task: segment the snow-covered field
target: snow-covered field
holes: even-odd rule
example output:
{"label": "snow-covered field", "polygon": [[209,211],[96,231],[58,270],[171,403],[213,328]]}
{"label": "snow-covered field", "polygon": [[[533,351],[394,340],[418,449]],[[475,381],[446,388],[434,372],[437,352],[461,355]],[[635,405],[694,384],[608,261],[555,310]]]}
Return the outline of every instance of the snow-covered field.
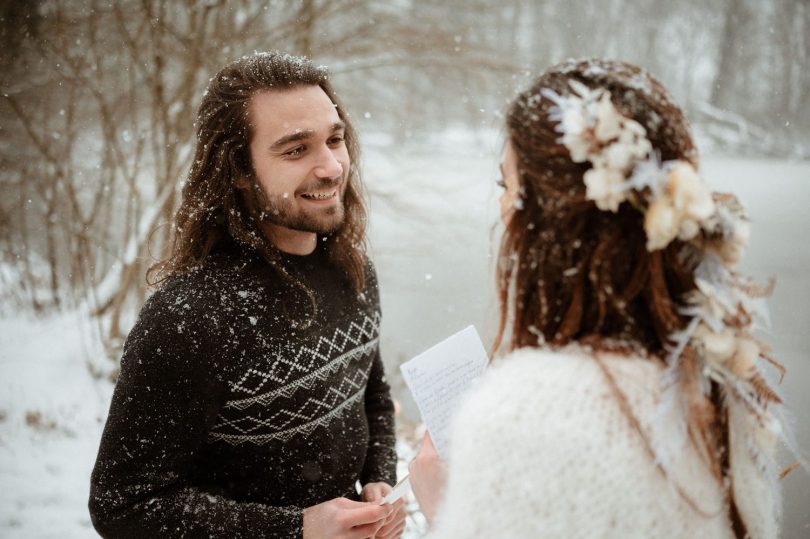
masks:
{"label": "snow-covered field", "polygon": [[[380,278],[384,317],[383,350],[397,396],[403,401],[403,419],[414,419],[414,412],[396,370],[398,363],[471,322],[488,338],[495,318],[490,254],[497,212],[495,180],[499,146],[497,134],[466,135],[459,130],[413,145],[400,145],[382,135],[365,137],[365,175],[371,198],[371,242]],[[92,322],[72,312],[38,320],[22,314],[0,318],[0,537],[73,538],[94,536],[86,508],[89,476],[112,389],[110,382],[91,378],[86,359],[101,354]],[[810,231],[810,164],[718,157],[705,159],[703,170],[708,181],[715,189],[736,191],[747,205],[755,226],[745,270],[762,279],[775,275],[778,285],[770,302],[773,330],[766,336],[789,371],[783,388],[797,417],[797,436],[806,453],[810,446],[810,368],[806,357],[810,346],[810,247],[805,237]],[[810,537],[810,474],[798,470],[785,479],[785,538]],[[410,451],[406,444],[400,444],[403,455]],[[413,528],[405,537],[419,536]]]}

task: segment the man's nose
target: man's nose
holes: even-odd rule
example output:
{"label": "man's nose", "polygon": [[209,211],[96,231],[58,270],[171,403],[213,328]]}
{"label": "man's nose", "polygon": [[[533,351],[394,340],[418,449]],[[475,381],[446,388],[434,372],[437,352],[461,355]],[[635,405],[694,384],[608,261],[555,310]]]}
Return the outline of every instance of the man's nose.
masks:
{"label": "man's nose", "polygon": [[319,178],[336,178],[342,175],[343,171],[343,166],[334,153],[331,148],[325,148],[319,156],[319,160],[314,170],[314,174]]}

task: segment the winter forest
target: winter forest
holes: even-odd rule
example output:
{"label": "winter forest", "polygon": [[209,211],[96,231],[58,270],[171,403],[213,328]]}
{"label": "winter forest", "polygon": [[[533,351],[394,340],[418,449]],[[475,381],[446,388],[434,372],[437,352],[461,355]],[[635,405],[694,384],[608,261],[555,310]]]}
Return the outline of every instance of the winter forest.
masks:
{"label": "winter forest", "polygon": [[[742,267],[763,283],[773,276],[777,286],[769,301],[772,328],[764,336],[788,370],[781,388],[796,418],[796,436],[806,455],[810,450],[809,388],[810,250],[804,237],[810,227],[806,205],[810,200],[810,4],[804,0],[499,0],[268,0],[33,0],[0,2],[0,537],[93,537],[86,506],[89,479],[125,339],[149,291],[145,270],[164,252],[193,152],[195,111],[209,79],[227,62],[254,51],[276,50],[305,55],[328,67],[335,87],[359,131],[370,220],[370,249],[379,273],[383,317],[381,347],[394,397],[399,401],[398,448],[403,465],[414,453],[419,416],[397,369],[402,362],[469,324],[475,324],[488,345],[496,326],[493,261],[499,235],[496,186],[504,109],[509,100],[543,69],[563,59],[596,56],[625,60],[648,69],[671,91],[691,122],[701,156],[701,170],[714,190],[735,190],[748,208],[753,224],[752,242]],[[810,528],[810,474],[798,469],[783,479],[784,538],[806,537]],[[421,537],[425,525],[412,502],[406,537]]]}

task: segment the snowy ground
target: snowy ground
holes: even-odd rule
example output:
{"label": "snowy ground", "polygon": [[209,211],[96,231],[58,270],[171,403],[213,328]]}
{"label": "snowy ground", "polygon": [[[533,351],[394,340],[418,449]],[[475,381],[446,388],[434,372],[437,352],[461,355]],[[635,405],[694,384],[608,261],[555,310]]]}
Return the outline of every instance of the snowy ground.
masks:
{"label": "snowy ground", "polygon": [[94,536],[86,508],[89,478],[112,391],[112,383],[91,379],[85,366],[85,350],[93,345],[81,340],[91,329],[72,313],[42,320],[29,319],[24,316],[4,319],[0,321],[0,440],[0,537],[20,537],[45,538]]}
{"label": "snowy ground", "polygon": [[[397,393],[404,406],[403,419],[414,418],[413,408],[396,373],[396,364],[455,331],[473,322],[485,337],[490,336],[494,314],[490,255],[496,211],[494,180],[497,170],[498,140],[493,133],[472,137],[452,132],[415,146],[399,145],[382,136],[365,137],[366,181],[372,198],[372,246],[380,277],[384,316],[383,350]],[[72,312],[44,319],[33,319],[23,315],[0,318],[0,537],[73,538],[94,536],[86,509],[89,476],[112,389],[111,383],[89,377],[86,359],[103,353],[93,337],[93,324]],[[703,167],[708,181],[715,189],[734,189],[747,204],[754,222],[754,236],[745,269],[762,279],[774,274],[778,286],[770,303],[774,330],[767,337],[789,370],[783,389],[798,416],[797,435],[806,452],[810,447],[810,418],[797,412],[810,409],[810,371],[806,352],[810,347],[810,282],[805,273],[810,266],[810,248],[804,236],[810,232],[810,164],[709,157]],[[798,471],[785,478],[785,538],[810,536],[810,474]],[[419,537],[416,522],[405,537]],[[407,459],[411,450],[405,442],[399,448]]]}

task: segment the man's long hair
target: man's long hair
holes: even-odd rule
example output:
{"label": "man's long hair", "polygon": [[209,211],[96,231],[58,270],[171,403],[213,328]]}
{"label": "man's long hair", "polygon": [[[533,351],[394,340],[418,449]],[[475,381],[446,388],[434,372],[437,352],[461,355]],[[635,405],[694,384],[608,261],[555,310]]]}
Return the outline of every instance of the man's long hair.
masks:
{"label": "man's long hair", "polygon": [[345,219],[334,233],[321,238],[325,245],[330,261],[343,271],[356,292],[363,288],[365,279],[365,238],[366,216],[359,171],[359,147],[356,133],[329,80],[327,69],[312,64],[308,59],[275,52],[251,54],[227,65],[211,80],[198,110],[196,124],[197,139],[194,160],[182,190],[182,201],[175,217],[174,235],[168,256],[154,264],[147,273],[147,283],[157,285],[174,275],[187,272],[199,266],[215,248],[234,241],[241,246],[257,253],[266,260],[282,279],[294,281],[281,264],[281,254],[259,229],[259,209],[250,210],[236,184],[239,179],[247,179],[253,184],[256,180],[249,149],[251,135],[249,105],[252,97],[261,91],[286,90],[301,86],[319,86],[331,100],[345,126],[345,142],[351,163],[344,197]]}

